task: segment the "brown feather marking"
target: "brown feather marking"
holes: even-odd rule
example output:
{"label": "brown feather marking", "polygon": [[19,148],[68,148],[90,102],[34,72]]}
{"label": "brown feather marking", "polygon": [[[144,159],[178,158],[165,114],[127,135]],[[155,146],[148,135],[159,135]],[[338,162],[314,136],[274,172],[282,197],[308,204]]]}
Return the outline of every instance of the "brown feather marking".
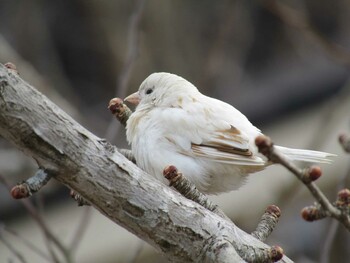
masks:
{"label": "brown feather marking", "polygon": [[[253,153],[248,149],[250,148],[243,148],[234,147],[224,143],[225,142],[207,142],[205,143],[197,146],[201,146],[210,147],[222,152],[230,153],[249,157],[253,155]],[[229,129],[219,131],[220,134],[215,135],[215,139],[216,138],[223,141],[228,140],[239,143],[244,145],[244,144],[248,143],[247,139],[242,136],[240,131],[238,129],[231,125]]]}
{"label": "brown feather marking", "polygon": [[226,145],[221,147],[213,146],[215,145],[202,144],[198,145],[196,144],[191,144],[191,147],[192,149],[195,153],[204,154],[200,149],[201,146],[211,148],[216,149],[219,151],[221,151],[227,153],[235,154],[248,157],[250,157],[254,154],[248,149],[242,149],[231,147],[227,147]]}

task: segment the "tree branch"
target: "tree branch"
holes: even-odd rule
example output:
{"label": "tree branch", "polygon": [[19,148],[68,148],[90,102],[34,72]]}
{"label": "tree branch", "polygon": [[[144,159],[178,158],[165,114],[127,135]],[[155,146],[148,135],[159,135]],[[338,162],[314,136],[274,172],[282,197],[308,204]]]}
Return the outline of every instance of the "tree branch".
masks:
{"label": "tree branch", "polygon": [[[122,155],[118,150],[85,129],[44,96],[25,82],[16,74],[0,64],[0,135],[12,143],[18,148],[34,158],[40,167],[52,173],[55,179],[77,192],[93,206],[111,220],[125,228],[153,246],[170,260],[174,262],[190,262],[194,261],[209,262],[241,262],[244,260],[236,253],[247,247],[256,254],[262,251],[274,251],[265,244],[241,230],[231,223],[201,206],[185,198],[178,193],[151,177]],[[280,262],[291,262],[286,256]]]}
{"label": "tree branch", "polygon": [[291,162],[280,152],[275,148],[272,142],[268,137],[262,135],[257,137],[255,141],[260,153],[264,154],[271,162],[278,163],[282,165],[296,176],[308,189],[313,196],[317,201],[319,205],[311,206],[307,207],[302,210],[302,215],[305,220],[310,221],[321,219],[325,217],[330,216],[336,219],[343,224],[346,229],[350,232],[350,216],[349,212],[350,208],[350,191],[346,189],[339,191],[337,200],[334,205],[329,200],[313,181],[317,180],[321,176],[322,170],[318,167],[312,166],[307,169],[301,170]]}

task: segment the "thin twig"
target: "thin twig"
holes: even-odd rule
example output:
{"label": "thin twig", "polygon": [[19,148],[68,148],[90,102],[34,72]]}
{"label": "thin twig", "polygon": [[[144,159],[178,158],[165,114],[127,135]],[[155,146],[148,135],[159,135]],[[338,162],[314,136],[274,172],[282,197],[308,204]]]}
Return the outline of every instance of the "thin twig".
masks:
{"label": "thin twig", "polygon": [[[327,140],[327,136],[331,135],[331,129],[335,126],[334,122],[338,120],[342,110],[348,102],[350,98],[350,77],[346,82],[341,88],[324,106],[316,124],[312,136],[311,142],[308,143],[307,149],[316,149],[322,147]],[[296,192],[303,186],[297,181],[299,180],[294,180],[285,187],[280,192],[279,201],[279,207],[283,210],[283,208],[288,206],[292,199],[290,198],[291,194]],[[326,122],[329,125],[325,125]]]}
{"label": "thin twig", "polygon": [[[63,255],[67,263],[71,263],[72,261],[71,256],[69,252],[60,241],[51,231],[43,219],[39,214],[35,207],[26,199],[21,199],[20,201],[34,220],[36,221],[40,228],[43,232],[45,237],[48,241],[53,242]],[[0,174],[0,181],[10,190],[10,186],[5,178],[5,177]],[[49,252],[53,253],[53,250]],[[55,254],[50,254],[53,255]],[[56,261],[59,259],[55,260]]]}
{"label": "thin twig", "polygon": [[268,137],[264,136],[258,136],[255,141],[255,142],[261,153],[265,155],[268,159],[274,163],[278,163],[282,165],[294,174],[309,190],[316,200],[321,206],[324,211],[330,216],[338,220],[350,231],[350,219],[349,215],[343,212],[332,204],[323,193],[317,186],[313,181],[320,176],[321,170],[317,168],[313,170],[310,169],[309,174],[304,171],[300,169],[291,162],[281,153],[274,147],[272,141]]}
{"label": "thin twig", "polygon": [[64,256],[67,263],[72,262],[71,256],[69,252],[63,245],[59,239],[54,235],[46,224],[42,217],[40,216],[33,205],[29,201],[24,199],[25,200],[21,200],[22,203],[29,213],[34,219],[40,227],[48,241],[53,242],[62,253]]}
{"label": "thin twig", "polygon": [[276,226],[279,220],[280,215],[281,217],[281,212],[279,208],[275,205],[271,205],[267,207],[267,208],[254,232],[250,234],[261,241],[265,241],[267,238],[272,232]]}
{"label": "thin twig", "polygon": [[[320,261],[321,263],[325,263],[329,262],[330,255],[332,246],[334,244],[334,240],[336,236],[337,231],[339,227],[339,221],[333,221],[329,227],[327,232],[325,236],[325,241],[323,246],[321,250],[322,252],[320,257]],[[338,184],[337,188],[338,190],[342,189],[347,186],[346,185],[346,179],[350,177],[350,164],[346,173],[345,172]]]}
{"label": "thin twig", "polygon": [[25,181],[21,183],[18,184],[11,189],[11,196],[16,199],[19,199],[26,198],[32,195],[38,191],[47,184],[50,179],[52,178],[52,174],[46,170],[39,168],[35,175],[29,178]]}
{"label": "thin twig", "polygon": [[339,226],[339,221],[337,221],[333,220],[330,225],[327,232],[325,241],[322,249],[321,250],[319,262],[322,263],[328,263],[330,258],[330,254],[331,248],[334,243],[333,242],[335,238],[337,230],[338,230]]}
{"label": "thin twig", "polygon": [[[44,241],[44,243],[51,256],[52,260],[56,263],[60,263],[60,260],[55,250],[54,251],[54,246],[55,244],[51,241],[50,237],[44,234],[45,243]],[[44,210],[44,205],[42,196],[39,192],[34,198],[35,198],[37,208],[36,206],[36,212],[39,218],[44,218],[44,214],[43,216]]]}
{"label": "thin twig", "polygon": [[128,106],[124,104],[122,99],[120,98],[114,98],[110,100],[108,108],[111,112],[124,127],[125,127],[128,119],[131,116],[132,112]]}
{"label": "thin twig", "polygon": [[209,210],[215,213],[221,217],[231,222],[231,219],[225,215],[225,214],[218,206],[213,204],[207,197],[207,196],[198,191],[194,184],[192,183],[184,176],[179,172],[176,167],[171,165],[165,168],[163,172],[164,177],[169,180],[171,186],[175,188],[178,192],[188,199],[193,201],[199,204]]}

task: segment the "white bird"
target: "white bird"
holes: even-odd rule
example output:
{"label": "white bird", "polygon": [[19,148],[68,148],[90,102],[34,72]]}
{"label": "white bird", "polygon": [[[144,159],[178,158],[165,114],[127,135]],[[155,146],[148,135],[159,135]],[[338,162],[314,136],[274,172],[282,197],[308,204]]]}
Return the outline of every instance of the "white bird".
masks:
{"label": "white bird", "polygon": [[[232,106],[222,101],[201,94],[195,86],[183,78],[174,74],[166,73],[153,73],[142,82],[138,91],[129,96],[124,100],[138,106],[127,122],[126,135],[137,164],[140,168],[164,182],[163,169],[169,165],[173,165],[203,193],[212,194],[231,191],[240,187],[248,174],[260,171],[272,163],[260,155],[254,142],[256,137],[262,134],[243,114]],[[276,146],[288,159],[309,162],[330,162],[327,158],[333,155],[327,153],[307,150],[294,149]]]}

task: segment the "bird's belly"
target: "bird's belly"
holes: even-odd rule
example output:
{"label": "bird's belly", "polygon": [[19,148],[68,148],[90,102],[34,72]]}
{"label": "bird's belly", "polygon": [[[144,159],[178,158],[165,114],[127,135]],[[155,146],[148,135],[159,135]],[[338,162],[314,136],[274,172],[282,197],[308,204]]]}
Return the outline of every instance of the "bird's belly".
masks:
{"label": "bird's belly", "polygon": [[186,145],[179,146],[178,144],[164,137],[165,132],[162,125],[154,126],[148,126],[149,122],[140,122],[139,127],[142,132],[141,136],[133,136],[131,141],[132,151],[135,157],[138,166],[149,174],[161,181],[168,184],[167,180],[163,176],[163,171],[168,165],[173,165],[202,192],[212,194],[231,191],[239,188],[245,180],[247,174],[263,169],[265,167],[259,166],[240,166],[214,161],[196,156],[191,156],[191,148],[186,149]]}
{"label": "bird's belly", "polygon": [[163,173],[164,169],[169,165],[173,165],[187,178],[199,188],[203,188],[202,185],[206,184],[206,183],[203,177],[205,173],[204,169],[199,162],[195,159],[191,157],[178,152],[173,145],[162,140],[158,140],[157,142],[151,143],[149,141],[139,142],[138,147],[131,147],[136,160],[138,166],[145,171],[156,178],[164,183],[168,184],[168,181],[164,178]]}
{"label": "bird's belly", "polygon": [[149,174],[166,184],[169,184],[163,175],[163,170],[169,165],[173,165],[189,180],[194,184],[195,184],[199,191],[209,194],[214,194],[222,192],[228,192],[239,188],[245,181],[246,175],[264,169],[261,166],[257,167],[239,166],[215,162],[203,158],[193,157],[182,153],[170,143],[168,141],[160,139],[153,141],[145,134],[137,143],[137,147],[131,146],[138,166]]}

